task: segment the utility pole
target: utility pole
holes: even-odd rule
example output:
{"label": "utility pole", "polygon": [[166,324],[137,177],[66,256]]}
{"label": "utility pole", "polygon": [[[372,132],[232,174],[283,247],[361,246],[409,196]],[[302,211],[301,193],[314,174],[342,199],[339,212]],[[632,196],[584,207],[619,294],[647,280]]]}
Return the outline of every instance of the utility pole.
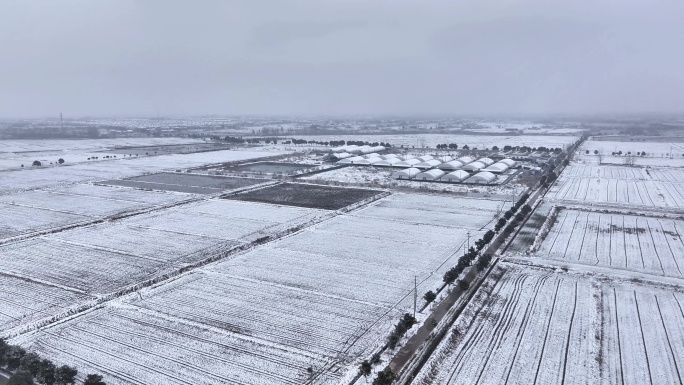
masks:
{"label": "utility pole", "polygon": [[470,245],[469,240],[471,236],[470,231],[467,232],[468,249],[468,250],[470,249]]}
{"label": "utility pole", "polygon": [[417,276],[414,275],[414,308],[413,313],[414,319],[416,315],[417,301]]}

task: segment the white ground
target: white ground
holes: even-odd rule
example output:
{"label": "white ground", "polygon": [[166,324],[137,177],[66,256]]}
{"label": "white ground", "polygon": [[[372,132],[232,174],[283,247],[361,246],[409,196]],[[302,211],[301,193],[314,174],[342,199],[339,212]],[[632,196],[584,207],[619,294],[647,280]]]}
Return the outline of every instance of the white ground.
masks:
{"label": "white ground", "polygon": [[102,158],[106,155],[117,155],[117,159],[123,158],[123,154],[105,154],[96,152],[109,150],[118,147],[131,147],[177,145],[185,145],[201,144],[205,142],[199,139],[177,138],[119,138],[115,139],[94,139],[72,140],[4,140],[0,142],[0,170],[21,168],[22,163],[26,168],[30,168],[34,160],[40,161],[45,167],[51,163],[57,164],[58,159],[62,158],[69,164],[88,162],[88,157],[99,156],[99,161],[108,161]]}
{"label": "white ground", "polygon": [[684,244],[682,240],[684,233],[684,220],[601,213],[573,210],[560,210],[557,217],[557,222],[533,256],[589,265],[609,266],[613,268],[676,277],[684,277]]}
{"label": "white ground", "polygon": [[549,199],[562,201],[604,204],[623,206],[644,206],[679,209],[684,208],[684,168],[678,169],[639,168],[607,166],[594,166],[582,165],[573,163],[566,169],[547,195]]}
{"label": "white ground", "polygon": [[129,158],[103,162],[71,165],[63,165],[58,167],[34,168],[4,172],[0,173],[0,195],[29,189],[62,187],[79,183],[131,177],[151,173],[196,167],[207,164],[244,160],[286,154],[281,151],[262,151],[256,150],[228,150],[186,154],[174,154],[140,158]]}
{"label": "white ground", "polygon": [[504,271],[502,279],[490,278],[458,320],[456,328],[461,333],[445,338],[422,370],[413,384],[641,384],[676,384],[682,381],[678,368],[684,366],[684,311],[684,293],[647,285],[631,284],[612,284],[580,276],[503,264]]}
{"label": "white ground", "polygon": [[3,214],[0,218],[0,239],[7,238],[28,233],[89,221],[106,216],[143,209],[148,209],[159,205],[170,204],[188,199],[192,195],[160,192],[84,184],[66,188],[60,188],[52,190],[39,190],[23,192],[7,195],[0,195],[0,209]]}
{"label": "white ground", "polygon": [[207,257],[203,250],[221,245],[229,247],[281,230],[285,227],[307,222],[327,213],[318,210],[268,205],[230,200],[214,199],[180,206],[158,212],[136,216],[119,221],[72,229],[22,242],[12,243],[0,246],[0,272],[35,279],[97,295],[104,295],[161,274],[184,263],[197,261]]}
{"label": "white ground", "polygon": [[[411,292],[416,275],[422,292],[439,286],[444,271],[454,265],[470,230],[473,242],[495,223],[495,214],[502,210],[502,201],[455,198],[426,195],[396,194],[358,211],[325,220],[301,232],[228,259],[193,271],[165,284],[133,294],[71,321],[12,340],[49,356],[57,362],[74,364],[83,372],[102,372],[108,384],[209,384],[228,383],[263,384],[298,384],[306,381],[308,366],[317,374],[316,383],[335,384],[348,372],[354,373],[358,364],[380,346],[400,314],[413,307]],[[237,230],[250,231],[249,222],[262,218],[296,221],[309,210],[222,200],[232,205],[245,205],[243,210],[209,201],[167,211],[184,214],[189,227],[165,215],[123,221],[122,226],[144,226],[149,219],[149,227],[178,231],[183,234],[211,233],[215,235],[227,228],[222,238],[231,240]],[[118,247],[116,239],[124,239],[127,230],[114,227],[76,237],[104,248]],[[100,265],[104,275],[117,276],[107,265]],[[226,215],[224,222],[212,222],[215,215]],[[142,246],[139,253],[152,254],[153,249]],[[106,284],[108,276],[97,276],[101,285]]]}

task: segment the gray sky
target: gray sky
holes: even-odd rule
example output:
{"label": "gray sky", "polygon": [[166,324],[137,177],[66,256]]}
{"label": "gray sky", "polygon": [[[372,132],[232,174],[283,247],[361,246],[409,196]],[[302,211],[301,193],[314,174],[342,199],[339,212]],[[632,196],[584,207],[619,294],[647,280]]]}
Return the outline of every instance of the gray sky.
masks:
{"label": "gray sky", "polygon": [[213,114],[416,114],[684,112],[684,0],[446,0],[297,0],[149,0],[0,0],[0,117],[81,116],[156,115]]}

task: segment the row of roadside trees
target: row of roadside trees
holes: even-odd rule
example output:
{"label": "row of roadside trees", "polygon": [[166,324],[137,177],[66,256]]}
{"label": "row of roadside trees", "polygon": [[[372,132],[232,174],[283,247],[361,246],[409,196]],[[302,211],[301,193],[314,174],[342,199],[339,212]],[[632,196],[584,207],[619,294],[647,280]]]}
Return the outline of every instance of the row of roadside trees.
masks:
{"label": "row of roadside trees", "polygon": [[[11,375],[7,385],[32,385],[36,383],[43,385],[75,385],[78,372],[75,368],[66,365],[58,366],[48,359],[42,358],[37,353],[27,353],[26,350],[19,346],[9,344],[0,338],[0,368],[12,374]],[[95,374],[90,374],[86,378],[82,385],[107,385],[102,380],[102,376]]]}

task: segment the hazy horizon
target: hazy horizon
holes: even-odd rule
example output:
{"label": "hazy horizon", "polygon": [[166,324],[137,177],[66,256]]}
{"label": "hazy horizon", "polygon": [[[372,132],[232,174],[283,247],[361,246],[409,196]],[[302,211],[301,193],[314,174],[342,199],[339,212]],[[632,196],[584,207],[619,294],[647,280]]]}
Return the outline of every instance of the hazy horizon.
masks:
{"label": "hazy horizon", "polygon": [[486,4],[474,1],[289,1],[231,2],[212,0],[203,2],[111,0],[89,2],[84,0],[46,1],[0,1],[0,37],[2,85],[0,89],[0,118],[88,117],[223,116],[353,116],[596,115],[664,113],[683,113],[684,97],[684,26],[678,18],[684,13],[684,3],[673,1],[593,1],[557,2],[497,0]]}

